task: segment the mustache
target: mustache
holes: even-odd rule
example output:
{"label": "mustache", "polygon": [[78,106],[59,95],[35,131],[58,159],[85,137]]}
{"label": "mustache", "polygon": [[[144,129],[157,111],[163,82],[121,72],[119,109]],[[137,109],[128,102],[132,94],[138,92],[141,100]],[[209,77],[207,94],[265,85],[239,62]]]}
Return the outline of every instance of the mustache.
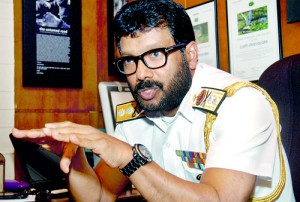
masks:
{"label": "mustache", "polygon": [[160,82],[147,80],[148,81],[143,81],[137,84],[134,90],[134,93],[137,93],[138,91],[138,90],[146,88],[150,88],[151,87],[156,86],[160,89],[162,90],[163,88],[163,84],[161,83]]}

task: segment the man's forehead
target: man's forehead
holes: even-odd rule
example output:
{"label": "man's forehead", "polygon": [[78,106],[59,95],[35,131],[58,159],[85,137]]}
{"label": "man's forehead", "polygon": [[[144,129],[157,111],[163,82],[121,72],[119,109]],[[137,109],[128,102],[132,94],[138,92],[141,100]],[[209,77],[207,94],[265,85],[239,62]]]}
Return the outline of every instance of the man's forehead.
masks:
{"label": "man's forehead", "polygon": [[151,49],[165,47],[174,44],[174,42],[173,38],[168,29],[157,28],[144,32],[139,31],[133,36],[126,36],[121,38],[120,42],[120,46],[123,54],[128,53],[132,53],[132,51],[146,51]]}

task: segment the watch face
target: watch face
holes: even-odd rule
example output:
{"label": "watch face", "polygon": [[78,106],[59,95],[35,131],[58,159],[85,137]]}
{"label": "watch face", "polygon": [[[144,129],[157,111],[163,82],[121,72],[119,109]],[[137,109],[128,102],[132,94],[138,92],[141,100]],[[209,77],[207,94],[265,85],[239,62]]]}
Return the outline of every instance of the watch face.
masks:
{"label": "watch face", "polygon": [[146,160],[147,159],[149,161],[153,160],[152,159],[152,158],[151,154],[148,150],[144,145],[138,144],[137,146],[140,153],[140,154],[144,156]]}

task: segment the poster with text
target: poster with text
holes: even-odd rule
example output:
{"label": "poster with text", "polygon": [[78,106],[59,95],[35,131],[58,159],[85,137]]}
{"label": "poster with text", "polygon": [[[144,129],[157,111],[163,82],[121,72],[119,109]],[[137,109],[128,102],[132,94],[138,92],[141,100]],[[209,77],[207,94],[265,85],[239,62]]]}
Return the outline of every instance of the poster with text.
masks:
{"label": "poster with text", "polygon": [[217,21],[215,1],[210,2],[195,6],[186,10],[192,22],[193,27],[198,48],[198,59],[200,63],[205,63],[214,67],[218,67],[219,63],[218,56],[218,50],[217,27]]}
{"label": "poster with text", "polygon": [[82,67],[81,22],[81,0],[23,0],[23,84],[24,87],[76,88],[82,88]]}
{"label": "poster with text", "polygon": [[227,0],[228,33],[229,41],[229,52],[230,70],[232,74],[249,81],[254,81],[258,80],[263,71],[273,63],[281,58],[280,27],[278,21],[278,9],[276,0],[253,0],[249,1],[241,0]]}

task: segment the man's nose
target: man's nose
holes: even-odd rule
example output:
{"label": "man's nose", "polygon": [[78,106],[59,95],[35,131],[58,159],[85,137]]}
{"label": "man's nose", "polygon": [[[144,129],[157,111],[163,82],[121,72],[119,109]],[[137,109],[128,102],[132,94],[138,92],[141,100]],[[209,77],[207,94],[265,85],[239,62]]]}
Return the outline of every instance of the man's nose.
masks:
{"label": "man's nose", "polygon": [[153,72],[152,72],[153,70],[147,67],[145,63],[141,60],[141,59],[137,61],[137,63],[136,76],[138,80],[146,80],[144,79],[149,78],[153,76]]}

